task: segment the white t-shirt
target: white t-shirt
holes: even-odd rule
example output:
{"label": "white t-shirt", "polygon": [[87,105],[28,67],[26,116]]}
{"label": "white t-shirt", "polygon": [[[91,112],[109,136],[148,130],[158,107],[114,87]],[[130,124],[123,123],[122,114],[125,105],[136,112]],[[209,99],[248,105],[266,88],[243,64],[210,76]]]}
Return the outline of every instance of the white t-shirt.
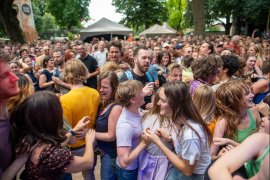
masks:
{"label": "white t-shirt", "polygon": [[193,173],[196,174],[204,174],[204,173],[206,169],[209,165],[211,161],[210,150],[210,146],[203,131],[202,127],[198,124],[194,122],[189,120],[188,122],[196,131],[199,135],[200,139],[199,138],[193,130],[187,126],[184,126],[180,131],[180,132],[179,136],[174,135],[173,138],[176,154],[183,159],[188,160],[190,165],[194,165],[196,160],[196,165],[194,170]]}
{"label": "white t-shirt", "polygon": [[[116,130],[117,147],[131,147],[131,150],[135,149],[140,142],[143,129],[141,123],[142,115],[141,113],[137,114],[135,114],[129,111],[125,108],[123,108],[123,109],[117,123]],[[133,170],[137,168],[138,168],[139,162],[139,157],[138,157],[126,168],[124,169],[129,170]],[[119,167],[121,167],[118,160],[118,156],[116,162]]]}
{"label": "white t-shirt", "polygon": [[99,68],[103,68],[101,67],[105,64],[106,60],[106,57],[107,51],[99,52],[101,51],[96,51],[93,56],[97,61],[98,63]]}

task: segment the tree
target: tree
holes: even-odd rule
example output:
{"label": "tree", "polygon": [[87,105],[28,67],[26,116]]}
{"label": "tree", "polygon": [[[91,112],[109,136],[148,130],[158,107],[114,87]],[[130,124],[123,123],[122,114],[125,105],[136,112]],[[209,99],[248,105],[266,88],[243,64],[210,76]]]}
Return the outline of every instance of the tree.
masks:
{"label": "tree", "polygon": [[[251,0],[207,0],[206,7],[207,10],[206,17],[208,24],[218,21],[225,27],[225,34],[229,34],[231,26],[233,25],[235,32],[234,30],[233,34],[240,34],[241,32],[240,27],[242,26],[246,26],[252,24],[258,25],[265,24],[266,24],[267,18],[268,9],[270,5],[270,1],[268,0],[255,0],[257,1]],[[220,18],[225,18],[226,22],[221,21]]]}
{"label": "tree", "polygon": [[81,25],[81,21],[90,19],[89,18],[88,8],[90,1],[91,0],[47,0],[47,7],[46,12],[50,12],[56,19],[57,24],[62,28],[65,28],[70,29],[73,27],[80,27]]}
{"label": "tree", "polygon": [[205,18],[204,5],[204,1],[206,0],[192,0],[192,11],[194,23],[194,33],[197,35],[204,35],[205,31]]}
{"label": "tree", "polygon": [[3,23],[5,31],[10,39],[12,43],[14,43],[18,42],[23,43],[24,41],[23,33],[19,25],[19,22],[17,18],[17,12],[16,10],[12,8],[12,5],[14,0],[1,0],[0,3],[0,21]]}
{"label": "tree", "polygon": [[124,17],[121,21],[123,23],[128,26],[137,30],[143,25],[145,29],[150,27],[151,25],[158,24],[162,23],[162,22],[167,20],[167,13],[166,2],[163,0],[135,0],[137,1],[131,0],[113,0],[112,3],[116,8],[117,13],[121,13],[125,16]]}
{"label": "tree", "polygon": [[166,5],[168,10],[168,22],[170,26],[179,31],[180,31],[187,27],[188,24],[187,23],[185,15],[187,13],[186,9],[187,11],[188,4],[187,0],[168,0]]}

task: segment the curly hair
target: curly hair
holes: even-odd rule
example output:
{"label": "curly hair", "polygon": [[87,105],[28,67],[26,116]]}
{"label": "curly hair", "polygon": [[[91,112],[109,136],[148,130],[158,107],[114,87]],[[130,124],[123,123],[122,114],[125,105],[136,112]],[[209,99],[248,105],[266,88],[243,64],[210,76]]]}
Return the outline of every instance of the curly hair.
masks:
{"label": "curly hair", "polygon": [[67,82],[73,84],[77,84],[81,83],[86,80],[88,72],[88,70],[86,66],[80,61],[78,60],[72,59],[68,61],[67,61],[65,65],[64,75],[66,83]]}
{"label": "curly hair", "polygon": [[226,121],[226,128],[225,133],[226,137],[232,139],[236,137],[236,132],[242,118],[240,114],[240,110],[239,108],[244,97],[243,96],[244,93],[249,93],[250,91],[250,87],[247,83],[242,80],[231,80],[225,83],[224,83],[217,89],[216,94],[216,115],[215,113],[216,118],[224,118]]}
{"label": "curly hair", "polygon": [[222,56],[221,56],[223,63],[223,69],[226,68],[228,69],[227,74],[230,77],[236,73],[240,68],[240,61],[238,57],[234,55],[224,55]]}
{"label": "curly hair", "polygon": [[193,75],[194,79],[200,79],[204,81],[206,81],[209,76],[209,75],[214,74],[218,72],[218,68],[222,67],[222,61],[220,57],[219,56],[215,56],[211,55],[207,57],[202,57],[193,62],[192,61],[191,68],[193,72]]}

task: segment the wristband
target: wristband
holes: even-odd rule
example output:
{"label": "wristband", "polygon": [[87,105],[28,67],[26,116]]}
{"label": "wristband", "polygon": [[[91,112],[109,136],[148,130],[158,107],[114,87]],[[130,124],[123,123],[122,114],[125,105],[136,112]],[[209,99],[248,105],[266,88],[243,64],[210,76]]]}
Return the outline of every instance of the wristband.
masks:
{"label": "wristband", "polygon": [[72,136],[75,136],[77,134],[72,130],[74,129],[71,129],[67,132],[70,132]]}

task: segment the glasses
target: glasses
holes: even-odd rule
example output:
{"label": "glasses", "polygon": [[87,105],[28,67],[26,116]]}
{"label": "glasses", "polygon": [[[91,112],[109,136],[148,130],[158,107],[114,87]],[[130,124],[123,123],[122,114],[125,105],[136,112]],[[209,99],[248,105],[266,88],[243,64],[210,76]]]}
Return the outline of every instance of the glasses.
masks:
{"label": "glasses", "polygon": [[43,50],[47,52],[50,50],[48,49]]}

